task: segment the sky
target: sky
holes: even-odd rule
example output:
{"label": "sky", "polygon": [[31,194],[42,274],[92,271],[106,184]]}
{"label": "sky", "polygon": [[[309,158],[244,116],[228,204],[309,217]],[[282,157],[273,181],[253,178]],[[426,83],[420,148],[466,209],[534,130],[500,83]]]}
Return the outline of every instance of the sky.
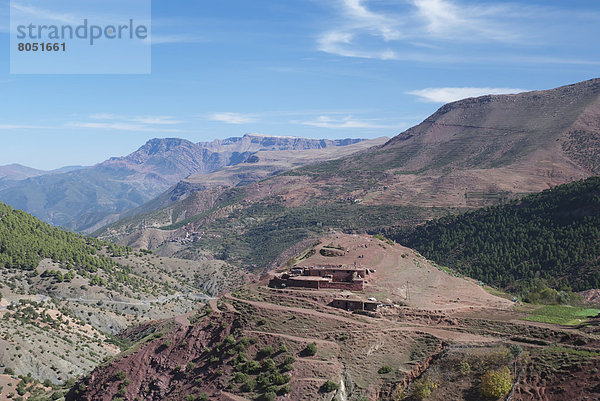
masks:
{"label": "sky", "polygon": [[548,89],[600,76],[600,3],[596,0],[531,0],[525,1],[469,0],[154,0],[152,4],[152,73],[140,75],[97,74],[93,75],[22,75],[10,73],[10,1],[0,0],[0,165],[18,163],[45,170],[68,165],[90,165],[134,151],[154,137],[179,137],[198,142],[253,133],[320,138],[332,138],[393,136],[425,119],[446,102],[491,93],[514,93],[527,90]]}

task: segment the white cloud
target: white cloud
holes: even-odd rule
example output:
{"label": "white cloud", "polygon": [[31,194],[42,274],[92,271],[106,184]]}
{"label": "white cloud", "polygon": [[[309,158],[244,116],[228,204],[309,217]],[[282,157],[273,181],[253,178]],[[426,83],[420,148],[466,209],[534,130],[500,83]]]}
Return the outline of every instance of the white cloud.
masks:
{"label": "white cloud", "polygon": [[182,132],[182,130],[176,129],[165,129],[161,127],[157,127],[141,124],[121,122],[68,122],[65,127],[74,128],[99,129],[120,131],[143,132]]}
{"label": "white cloud", "polygon": [[55,127],[43,126],[34,125],[14,124],[0,124],[0,130],[10,130],[31,129],[51,129]]}
{"label": "white cloud", "polygon": [[408,94],[418,96],[422,101],[436,103],[447,103],[471,97],[475,97],[493,94],[513,94],[526,91],[525,89],[515,88],[468,87],[448,87],[444,88],[428,88],[406,92]]}
{"label": "white cloud", "polygon": [[[458,62],[484,58],[490,55],[479,45],[502,46],[505,53],[514,54],[520,51],[531,53],[529,46],[554,46],[568,37],[581,40],[591,26],[590,13],[586,16],[581,10],[560,8],[548,6],[524,5],[502,1],[479,2],[475,0],[406,0],[394,2],[367,0],[332,0],[338,17],[328,21],[329,28],[320,33],[316,40],[318,50],[339,56],[386,60],[402,60],[434,62]],[[564,30],[564,20],[572,20],[579,28]],[[461,49],[458,54],[454,49]]]}
{"label": "white cloud", "polygon": [[33,6],[24,5],[20,4],[15,1],[11,1],[10,8],[16,12],[20,13],[20,15],[25,14],[35,18],[42,18],[45,20],[52,20],[67,24],[73,24],[81,21],[82,19],[77,17],[73,14],[67,13],[58,13],[45,9],[40,8]]}
{"label": "white cloud", "polygon": [[89,115],[92,120],[115,120],[125,122],[129,122],[145,124],[150,125],[169,125],[180,124],[184,121],[175,120],[173,116],[126,116],[113,114],[103,113]]}
{"label": "white cloud", "polygon": [[145,40],[153,45],[167,44],[182,43],[201,43],[207,40],[194,35],[180,34],[153,34]]}
{"label": "white cloud", "polygon": [[173,128],[166,128],[164,127],[183,123],[183,121],[176,120],[171,116],[129,116],[106,113],[97,113],[89,116],[90,121],[74,121],[66,123],[66,127],[75,128],[103,129],[122,131],[141,131],[181,132],[181,130]]}
{"label": "white cloud", "polygon": [[399,127],[399,125],[387,125],[377,122],[377,120],[364,120],[356,119],[351,116],[337,117],[322,115],[313,120],[305,121],[292,121],[292,123],[316,127],[322,128],[337,129],[394,129]]}
{"label": "white cloud", "polygon": [[209,120],[221,122],[229,124],[247,124],[257,122],[257,119],[255,115],[238,113],[230,112],[222,112],[218,113],[214,113],[208,116]]}

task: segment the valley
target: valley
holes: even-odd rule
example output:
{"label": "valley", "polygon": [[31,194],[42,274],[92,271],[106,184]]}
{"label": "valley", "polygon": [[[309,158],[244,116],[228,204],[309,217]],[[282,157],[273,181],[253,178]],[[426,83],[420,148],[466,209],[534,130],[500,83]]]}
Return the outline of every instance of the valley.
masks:
{"label": "valley", "polygon": [[321,400],[326,401],[407,400],[595,400],[600,394],[599,222],[598,138],[600,131],[600,79],[595,79],[549,90],[469,98],[444,105],[423,122],[391,138],[323,140],[254,134],[200,143],[176,138],[152,139],[131,154],[88,167],[46,172],[13,165],[0,168],[0,240],[0,399],[38,401],[121,400]]}

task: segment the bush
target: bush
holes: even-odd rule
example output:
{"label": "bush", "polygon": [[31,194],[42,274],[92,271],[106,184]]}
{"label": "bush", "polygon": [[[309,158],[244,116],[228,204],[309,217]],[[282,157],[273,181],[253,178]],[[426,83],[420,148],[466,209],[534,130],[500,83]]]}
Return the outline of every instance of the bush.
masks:
{"label": "bush", "polygon": [[233,346],[236,342],[234,337],[232,335],[228,335],[225,339],[224,341],[225,345],[229,346]]}
{"label": "bush", "polygon": [[459,370],[461,376],[466,376],[470,375],[471,371],[471,367],[468,361],[461,361],[458,366]]}
{"label": "bush", "polygon": [[328,393],[331,392],[338,390],[339,386],[340,385],[330,380],[326,381],[321,387],[321,391],[324,392]]}
{"label": "bush", "polygon": [[268,345],[264,347],[259,351],[259,356],[262,357],[264,357],[272,355],[274,352],[274,348],[270,345]]}
{"label": "bush", "polygon": [[244,373],[240,372],[239,372],[235,375],[234,380],[237,383],[245,383],[248,379],[248,375]]}
{"label": "bush", "polygon": [[283,365],[290,365],[294,363],[296,359],[292,356],[290,355],[286,355],[283,362]]}
{"label": "bush", "polygon": [[271,371],[275,369],[275,362],[270,358],[268,358],[262,361],[261,367],[262,371]]}
{"label": "bush", "polygon": [[271,391],[267,391],[261,398],[261,400],[268,401],[275,401],[277,396],[275,392]]}
{"label": "bush", "polygon": [[4,370],[4,374],[10,375],[14,375],[15,374],[13,369],[9,367],[5,367]]}
{"label": "bush", "polygon": [[389,373],[393,371],[393,368],[391,366],[385,365],[381,367],[380,367],[378,371],[379,374],[385,374]]}
{"label": "bush", "polygon": [[481,379],[481,392],[484,397],[491,398],[499,398],[508,394],[512,386],[512,375],[508,367],[505,366],[499,369],[486,372]]}
{"label": "bush", "polygon": [[246,392],[253,392],[257,385],[256,380],[252,379],[250,379],[244,383],[241,387],[241,391]]}
{"label": "bush", "polygon": [[290,386],[291,385],[287,384],[279,388],[278,392],[276,393],[279,395],[283,395],[288,394],[291,390]]}
{"label": "bush", "polygon": [[425,399],[431,396],[432,391],[438,387],[438,384],[434,382],[429,378],[420,379],[415,381],[413,385],[412,393],[413,397],[419,400]]}
{"label": "bush", "polygon": [[199,394],[199,395],[197,399],[199,401],[208,401],[209,399],[209,395],[206,393],[203,393]]}
{"label": "bush", "polygon": [[311,342],[313,343],[308,344],[306,348],[304,349],[304,353],[309,356],[313,356],[316,355],[317,351],[317,347],[316,342]]}
{"label": "bush", "polygon": [[125,371],[121,370],[119,370],[114,374],[113,378],[118,381],[123,380],[126,378],[126,374]]}

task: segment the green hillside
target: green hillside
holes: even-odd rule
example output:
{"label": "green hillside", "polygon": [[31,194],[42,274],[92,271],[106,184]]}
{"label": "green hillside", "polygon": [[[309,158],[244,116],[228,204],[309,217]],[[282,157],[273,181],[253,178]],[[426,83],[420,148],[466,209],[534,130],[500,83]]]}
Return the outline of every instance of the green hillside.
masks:
{"label": "green hillside", "polygon": [[600,287],[600,177],[593,177],[588,179],[564,185],[503,205],[482,209],[457,216],[445,217],[418,227],[413,231],[399,234],[397,240],[408,246],[416,249],[429,259],[456,269],[462,273],[490,284],[514,290],[526,290],[534,284],[543,281],[555,288],[577,291]]}
{"label": "green hillside", "polygon": [[22,211],[14,209],[4,203],[0,203],[0,267],[10,269],[29,270],[34,271],[43,259],[51,259],[69,271],[65,275],[60,274],[59,281],[70,280],[77,274],[87,277],[101,270],[116,276],[127,274],[126,269],[107,256],[101,255],[102,251],[106,251],[112,256],[119,256],[130,253],[130,249],[108,244],[93,238],[88,238],[53,227]]}

